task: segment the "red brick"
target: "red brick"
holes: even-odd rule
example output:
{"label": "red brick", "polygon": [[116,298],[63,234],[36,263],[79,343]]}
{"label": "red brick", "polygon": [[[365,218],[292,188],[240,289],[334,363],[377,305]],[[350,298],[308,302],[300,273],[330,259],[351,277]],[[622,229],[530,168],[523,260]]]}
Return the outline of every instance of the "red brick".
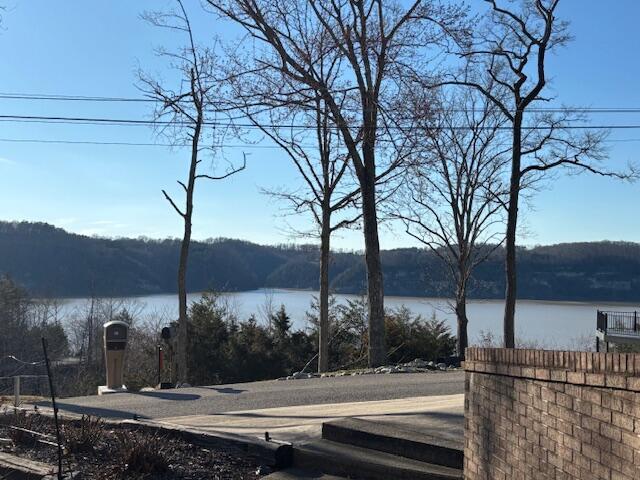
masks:
{"label": "red brick", "polygon": [[608,423],[601,423],[601,435],[610,439],[614,441],[620,442],[622,438],[622,430],[615,426]]}
{"label": "red brick", "polygon": [[586,373],[585,376],[585,382],[587,385],[596,386],[600,386],[604,387],[606,382],[605,378],[605,374],[596,374]]}
{"label": "red brick", "polygon": [[550,373],[549,369],[545,368],[536,368],[535,371],[535,378],[539,380],[550,380]]}
{"label": "red brick", "polygon": [[602,406],[611,410],[621,412],[623,411],[623,403],[619,393],[628,393],[611,390],[608,391],[603,391],[602,396]]}
{"label": "red brick", "polygon": [[627,377],[620,375],[612,375],[610,374],[605,376],[605,386],[611,388],[626,389],[627,383]]}
{"label": "red brick", "polygon": [[612,412],[612,421],[613,425],[614,425],[630,432],[633,432],[634,428],[634,420],[632,417],[622,414],[618,412]]}
{"label": "red brick", "polygon": [[630,448],[640,451],[640,434],[633,433],[629,433],[622,431],[622,443]]}
{"label": "red brick", "polygon": [[612,418],[612,411],[606,408],[600,407],[596,405],[592,405],[592,417],[602,422],[610,423]]}
{"label": "red brick", "polygon": [[600,462],[600,450],[592,446],[587,444],[588,445],[583,445],[582,450],[582,454],[588,458],[596,462]]}
{"label": "red brick", "polygon": [[615,373],[619,373],[623,371],[622,367],[621,366],[621,355],[618,353],[614,353],[613,356],[613,370]]}
{"label": "red brick", "polygon": [[568,373],[564,370],[552,369],[554,370],[550,370],[550,372],[551,378],[550,376],[551,381],[558,382],[567,382],[567,377]]}
{"label": "red brick", "polygon": [[640,377],[627,377],[627,388],[632,391],[636,392],[640,392]]}

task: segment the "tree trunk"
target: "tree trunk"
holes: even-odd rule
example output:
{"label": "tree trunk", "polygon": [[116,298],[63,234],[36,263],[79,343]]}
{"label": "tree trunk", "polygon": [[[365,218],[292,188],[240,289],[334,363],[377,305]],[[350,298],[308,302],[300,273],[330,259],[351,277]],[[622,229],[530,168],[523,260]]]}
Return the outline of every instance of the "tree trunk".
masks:
{"label": "tree trunk", "polygon": [[185,217],[183,238],[181,246],[178,273],[178,289],[179,311],[177,350],[177,379],[178,383],[188,383],[188,358],[187,354],[188,350],[188,332],[187,303],[186,280],[187,265],[191,234],[191,220]]}
{"label": "tree trunk", "polygon": [[94,321],[94,309],[95,299],[92,293],[89,315],[87,319],[87,330],[88,334],[87,349],[87,363],[90,367],[94,367],[94,361],[95,355],[94,355],[96,348],[94,344],[94,336],[96,332],[96,327]]}
{"label": "tree trunk", "polygon": [[375,175],[368,171],[367,181],[361,184],[362,192],[362,203],[365,249],[365,257],[367,272],[367,283],[369,330],[369,367],[375,367],[386,364],[386,340],[385,335],[384,310],[383,277],[379,243],[375,188]]}
{"label": "tree trunk", "polygon": [[505,274],[506,285],[505,298],[504,329],[503,333],[504,339],[504,347],[509,348],[515,348],[515,315],[517,291],[516,278],[516,243],[518,208],[521,177],[521,140],[522,112],[517,112],[514,119],[513,130],[512,167],[510,182],[507,222],[507,228],[505,240],[506,245]]}
{"label": "tree trunk", "polygon": [[468,331],[467,333],[468,320],[466,310],[466,289],[464,285],[458,285],[456,296],[456,302],[455,309],[457,320],[457,352],[461,360],[464,360],[465,356],[465,352],[468,345]]}
{"label": "tree trunk", "polygon": [[328,371],[329,365],[329,334],[330,330],[329,319],[329,273],[330,251],[330,235],[331,233],[329,205],[323,205],[323,223],[321,227],[320,275],[319,282],[320,286],[319,301],[320,314],[319,331],[318,372],[321,373]]}
{"label": "tree trunk", "polygon": [[188,328],[186,278],[189,251],[192,229],[193,200],[198,160],[199,139],[202,126],[202,112],[199,111],[197,120],[192,138],[192,143],[191,158],[188,181],[186,188],[186,206],[183,217],[184,221],[184,233],[181,247],[178,272],[179,321],[178,326],[177,364],[177,381],[180,383],[188,383],[189,379],[188,364]]}

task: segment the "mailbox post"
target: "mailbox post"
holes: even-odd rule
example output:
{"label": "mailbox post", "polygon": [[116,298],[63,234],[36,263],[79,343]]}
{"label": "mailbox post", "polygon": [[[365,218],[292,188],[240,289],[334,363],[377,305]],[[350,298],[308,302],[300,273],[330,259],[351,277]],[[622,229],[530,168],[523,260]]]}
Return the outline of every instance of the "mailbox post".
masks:
{"label": "mailbox post", "polygon": [[129,327],[127,323],[120,321],[111,321],[104,324],[104,344],[105,356],[106,378],[106,386],[98,386],[98,395],[126,391],[123,380],[123,365]]}

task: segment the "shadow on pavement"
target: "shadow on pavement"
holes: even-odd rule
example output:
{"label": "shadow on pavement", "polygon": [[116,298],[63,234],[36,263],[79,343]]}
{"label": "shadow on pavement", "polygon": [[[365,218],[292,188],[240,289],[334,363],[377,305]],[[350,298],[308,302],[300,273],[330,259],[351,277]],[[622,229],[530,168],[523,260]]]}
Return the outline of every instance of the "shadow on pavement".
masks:
{"label": "shadow on pavement", "polygon": [[230,412],[210,413],[205,415],[213,417],[239,417],[250,418],[305,419],[342,418],[355,417],[361,418],[374,417],[384,417],[388,416],[399,417],[417,417],[421,416],[440,421],[461,421],[465,418],[463,413],[457,413],[434,411],[416,411],[414,412],[398,412],[363,414],[357,413],[318,415],[283,415],[254,412]]}
{"label": "shadow on pavement", "polygon": [[249,390],[243,389],[239,389],[228,387],[216,387],[206,386],[202,386],[200,387],[192,387],[194,388],[211,390],[224,394],[239,394],[247,391]]}
{"label": "shadow on pavement", "polygon": [[177,401],[192,401],[200,399],[201,395],[189,393],[176,393],[164,391],[145,391],[143,392],[127,392],[133,395],[141,396],[160,399],[164,400]]}
{"label": "shadow on pavement", "polygon": [[[132,419],[135,416],[140,419],[149,419],[154,417],[147,416],[134,411],[124,410],[120,410],[93,405],[78,405],[71,403],[66,403],[63,398],[56,401],[59,410],[79,414],[87,414],[101,417],[120,418]],[[115,393],[113,398],[117,398],[122,395],[132,395],[162,400],[175,401],[194,401],[200,399],[201,395],[189,393],[176,393],[159,391],[155,392],[130,392],[124,393]],[[41,401],[43,402],[36,402],[35,405],[46,408],[51,408],[51,402]]]}
{"label": "shadow on pavement", "polygon": [[[59,410],[64,413],[65,412],[79,414],[89,415],[106,418],[110,418],[133,419],[134,415],[141,419],[150,419],[151,417],[124,410],[119,410],[89,406],[83,406],[62,402],[58,400],[56,404]],[[51,408],[51,404],[48,402],[37,402],[36,405],[46,408]]]}

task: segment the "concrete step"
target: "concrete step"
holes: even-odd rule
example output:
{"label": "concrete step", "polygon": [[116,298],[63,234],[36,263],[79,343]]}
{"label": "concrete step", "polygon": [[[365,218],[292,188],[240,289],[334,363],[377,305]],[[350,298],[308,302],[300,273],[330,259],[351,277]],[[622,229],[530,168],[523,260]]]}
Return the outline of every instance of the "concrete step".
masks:
{"label": "concrete step", "polygon": [[263,478],[263,480],[348,480],[344,477],[340,477],[332,475],[324,474],[319,471],[309,470],[303,470],[296,468],[289,468],[291,469],[282,470],[271,474]]}
{"label": "concrete step", "polygon": [[316,469],[328,474],[357,479],[376,480],[459,480],[463,478],[462,470],[423,462],[383,452],[322,439],[299,447],[294,447],[293,456],[294,466],[298,468]]}
{"label": "concrete step", "polygon": [[347,418],[325,423],[322,427],[322,438],[333,442],[351,445],[388,453],[423,462],[462,470],[464,461],[463,443],[462,439],[453,439],[410,430],[396,424],[370,421],[354,418]]}

